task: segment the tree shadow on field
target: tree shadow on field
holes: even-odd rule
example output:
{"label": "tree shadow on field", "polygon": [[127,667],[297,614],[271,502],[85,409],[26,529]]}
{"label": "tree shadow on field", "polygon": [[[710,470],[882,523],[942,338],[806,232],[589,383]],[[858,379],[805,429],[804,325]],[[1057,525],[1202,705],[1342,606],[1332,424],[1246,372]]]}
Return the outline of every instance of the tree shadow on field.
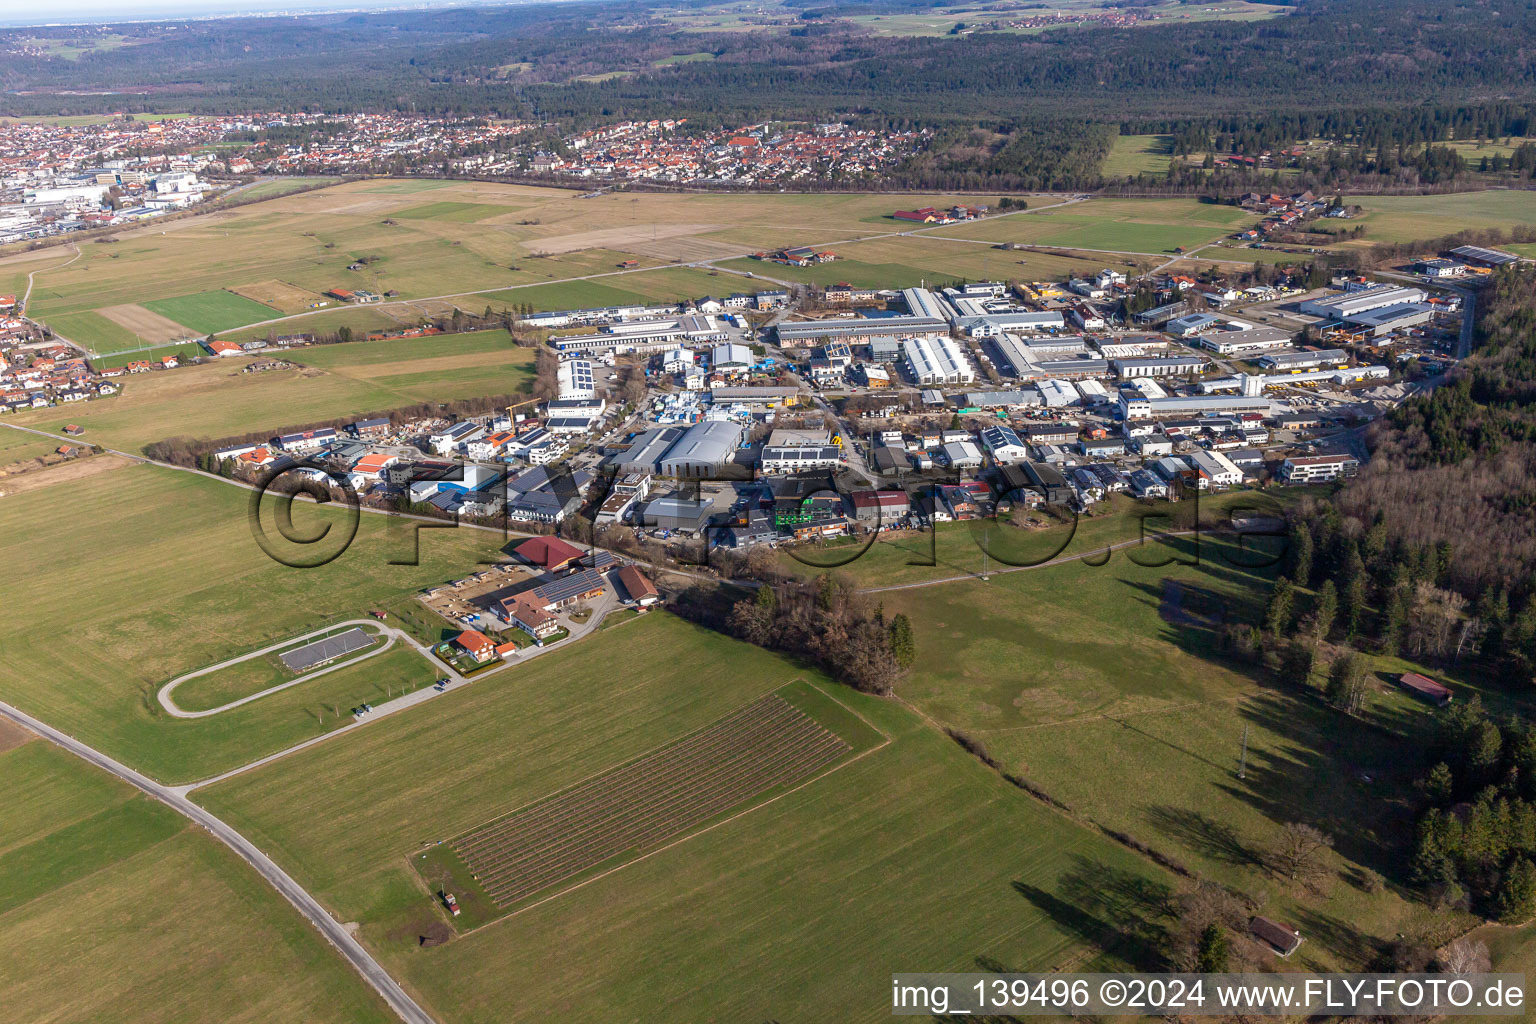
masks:
{"label": "tree shadow on field", "polygon": [[1338,917],[1311,908],[1299,907],[1290,912],[1290,923],[1300,931],[1309,941],[1314,943],[1354,970],[1387,969],[1383,966],[1389,959],[1389,943],[1377,937],[1364,933],[1352,924]]}
{"label": "tree shadow on field", "polygon": [[1262,852],[1246,844],[1235,829],[1197,810],[1159,805],[1148,809],[1146,816],[1151,827],[1166,836],[1185,845],[1208,858],[1236,865],[1263,866]]}
{"label": "tree shadow on field", "polygon": [[1012,887],[1063,929],[1102,950],[1105,955],[1129,964],[1140,971],[1166,970],[1164,951],[1168,945],[1168,935],[1164,922],[1169,919],[1173,888],[1149,877],[1076,855],[1072,866],[1058,879],[1056,894],[1016,879]]}
{"label": "tree shadow on field", "polygon": [[1409,783],[1422,766],[1422,753],[1411,741],[1368,722],[1345,716],[1303,697],[1273,691],[1241,704],[1240,714],[1279,741],[1251,748],[1246,778],[1230,780],[1221,787],[1230,795],[1257,809],[1278,828],[1289,821],[1311,825],[1333,837],[1335,850],[1345,859],[1371,868],[1386,877],[1401,882],[1413,841],[1415,812]]}

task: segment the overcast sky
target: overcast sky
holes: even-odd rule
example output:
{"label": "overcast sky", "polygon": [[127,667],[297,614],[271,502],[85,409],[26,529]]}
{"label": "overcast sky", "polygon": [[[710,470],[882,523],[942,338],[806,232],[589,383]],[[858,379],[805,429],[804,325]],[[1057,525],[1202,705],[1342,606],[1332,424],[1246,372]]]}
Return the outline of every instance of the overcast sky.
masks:
{"label": "overcast sky", "polygon": [[279,13],[296,13],[341,10],[395,9],[413,7],[466,5],[466,0],[50,0],[46,3],[38,3],[34,0],[0,0],[0,24],[15,25],[161,19]]}

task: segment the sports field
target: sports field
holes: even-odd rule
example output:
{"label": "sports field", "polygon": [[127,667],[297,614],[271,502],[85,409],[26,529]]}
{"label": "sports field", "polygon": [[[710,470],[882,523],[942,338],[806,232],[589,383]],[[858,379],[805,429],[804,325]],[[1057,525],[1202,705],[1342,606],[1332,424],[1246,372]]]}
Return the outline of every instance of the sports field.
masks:
{"label": "sports field", "polygon": [[145,337],[115,321],[100,312],[88,310],[49,318],[48,325],[56,334],[86,347],[94,352],[113,352],[135,349],[151,345],[158,339]]}
{"label": "sports field", "polygon": [[287,1020],[384,1022],[393,1019],[380,1001],[300,916],[233,854],[169,809],[39,738],[0,748],[0,869],[8,883],[0,893],[0,940],[7,952],[0,967],[6,1019],[20,1021],[153,1020]]}
{"label": "sports field", "polygon": [[1097,199],[1020,216],[944,228],[934,234],[946,237],[1025,242],[1033,244],[1111,251],[1170,253],[1175,247],[1191,248],[1213,241],[1258,220],[1239,208],[1182,198],[1145,200]]}
{"label": "sports field", "polygon": [[229,291],[216,290],[195,294],[145,301],[144,307],[205,335],[277,317],[281,311]]}
{"label": "sports field", "polygon": [[[1157,933],[1156,905],[1168,882],[1157,869],[1026,798],[902,707],[838,689],[789,660],[654,613],[488,684],[455,690],[417,710],[199,793],[341,913],[361,921],[361,935],[444,1021],[596,1018],[877,1020],[888,1016],[888,974],[904,963],[967,971],[983,959],[1023,969],[1113,963],[1136,957],[1139,935]],[[692,733],[797,677],[814,682],[891,740],[808,784],[559,896],[438,945],[448,921],[400,853],[427,850],[506,808],[532,802]],[[697,666],[728,664],[732,670],[701,683]],[[557,958],[517,955],[526,949],[559,949]],[[1117,945],[1119,956],[1098,956],[1099,942]]]}
{"label": "sports field", "polygon": [[[16,424],[56,431],[68,422],[87,426],[95,442],[134,453],[153,441],[177,437],[216,439],[407,406],[426,401],[444,401],[527,390],[532,374],[533,350],[517,347],[503,330],[319,347],[284,354],[288,358],[316,365],[254,373],[240,372],[249,359],[230,358],[122,378],[123,392],[109,399],[79,403],[66,409],[32,409],[9,417]],[[131,359],[154,358],[176,349],[127,352],[102,360],[102,365],[119,365]]]}
{"label": "sports field", "polygon": [[[347,553],[321,568],[297,571],[264,555],[248,523],[249,492],[212,479],[156,467],[126,465],[76,482],[69,491],[73,524],[112,557],[82,558],[76,545],[57,543],[57,496],[52,487],[5,497],[6,542],[31,553],[28,570],[7,591],[9,613],[0,628],[8,668],[0,679],[0,697],[166,782],[200,779],[333,728],[354,704],[431,682],[434,677],[421,655],[403,647],[208,719],[176,720],[162,710],[153,694],[174,677],[402,599],[418,588],[456,578],[500,547],[499,533],[461,529],[421,530],[419,566],[389,564],[413,557],[413,530],[401,522],[366,514]],[[299,531],[336,518],[336,513],[296,503],[293,513]]]}
{"label": "sports field", "polygon": [[[173,688],[168,682],[169,694],[176,707],[184,711],[197,712],[223,707],[230,703],[322,672],[339,671],[333,663],[371,658],[379,653],[385,641],[374,632],[343,626],[311,641],[291,644],[263,655],[240,661],[210,673],[179,681]],[[391,666],[400,669],[400,675],[381,674],[380,679],[386,681],[387,693],[415,689],[414,682],[425,682],[425,676],[412,672],[409,659],[395,659]],[[308,659],[322,657],[319,663],[307,664]],[[166,694],[166,688],[162,688],[157,695]]]}

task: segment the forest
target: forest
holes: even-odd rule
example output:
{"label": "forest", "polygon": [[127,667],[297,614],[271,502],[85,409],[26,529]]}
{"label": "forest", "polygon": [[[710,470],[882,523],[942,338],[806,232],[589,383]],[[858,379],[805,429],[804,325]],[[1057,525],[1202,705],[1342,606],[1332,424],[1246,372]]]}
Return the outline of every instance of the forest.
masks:
{"label": "forest", "polygon": [[1475,350],[1441,386],[1410,399],[1371,429],[1371,464],[1340,494],[1339,503],[1347,514],[1364,521],[1380,520],[1390,536],[1450,546],[1449,581],[1470,598],[1486,592],[1507,592],[1512,600],[1536,591],[1536,274],[1506,268],[1479,295]]}
{"label": "forest", "polygon": [[[845,15],[922,10],[927,4],[887,0],[876,3],[795,3],[797,24],[742,31],[685,31],[643,8],[604,2],[127,25],[124,45],[92,50],[73,60],[14,51],[0,65],[6,113],[199,112],[395,110],[434,115],[536,119],[570,129],[629,118],[688,117],[695,126],[732,126],[767,119],[849,120],[870,127],[933,127],[944,133],[932,152],[897,173],[895,183],[909,187],[1097,188],[1113,134],[1172,134],[1177,157],[1206,151],[1258,153],[1314,138],[1337,140],[1338,148],[1308,155],[1300,169],[1319,184],[1373,180],[1439,188],[1469,172],[1527,177],[1536,165],[1536,148],[1466,167],[1461,156],[1429,145],[1447,139],[1498,139],[1526,135],[1536,100],[1536,67],[1524,56],[1536,32],[1536,0],[1510,0],[1494,12],[1474,0],[1299,0],[1286,16],[1254,22],[1212,20],[1149,25],[1132,31],[1087,25],[1028,35],[990,31],[941,37],[879,36]],[[1211,182],[1195,168],[1178,181],[1138,179],[1139,187],[1190,190]],[[699,53],[714,59],[656,66],[664,58]],[[66,39],[80,28],[25,29]]]}

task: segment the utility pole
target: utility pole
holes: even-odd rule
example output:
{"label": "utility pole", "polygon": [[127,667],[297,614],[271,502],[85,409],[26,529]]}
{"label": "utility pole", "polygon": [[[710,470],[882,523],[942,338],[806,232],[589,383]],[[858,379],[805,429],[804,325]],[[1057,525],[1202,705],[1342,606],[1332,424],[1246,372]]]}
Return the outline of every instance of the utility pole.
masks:
{"label": "utility pole", "polygon": [[1249,725],[1245,723],[1243,734],[1239,768],[1237,772],[1237,778],[1244,779],[1246,770],[1246,756],[1248,743],[1249,729]]}

